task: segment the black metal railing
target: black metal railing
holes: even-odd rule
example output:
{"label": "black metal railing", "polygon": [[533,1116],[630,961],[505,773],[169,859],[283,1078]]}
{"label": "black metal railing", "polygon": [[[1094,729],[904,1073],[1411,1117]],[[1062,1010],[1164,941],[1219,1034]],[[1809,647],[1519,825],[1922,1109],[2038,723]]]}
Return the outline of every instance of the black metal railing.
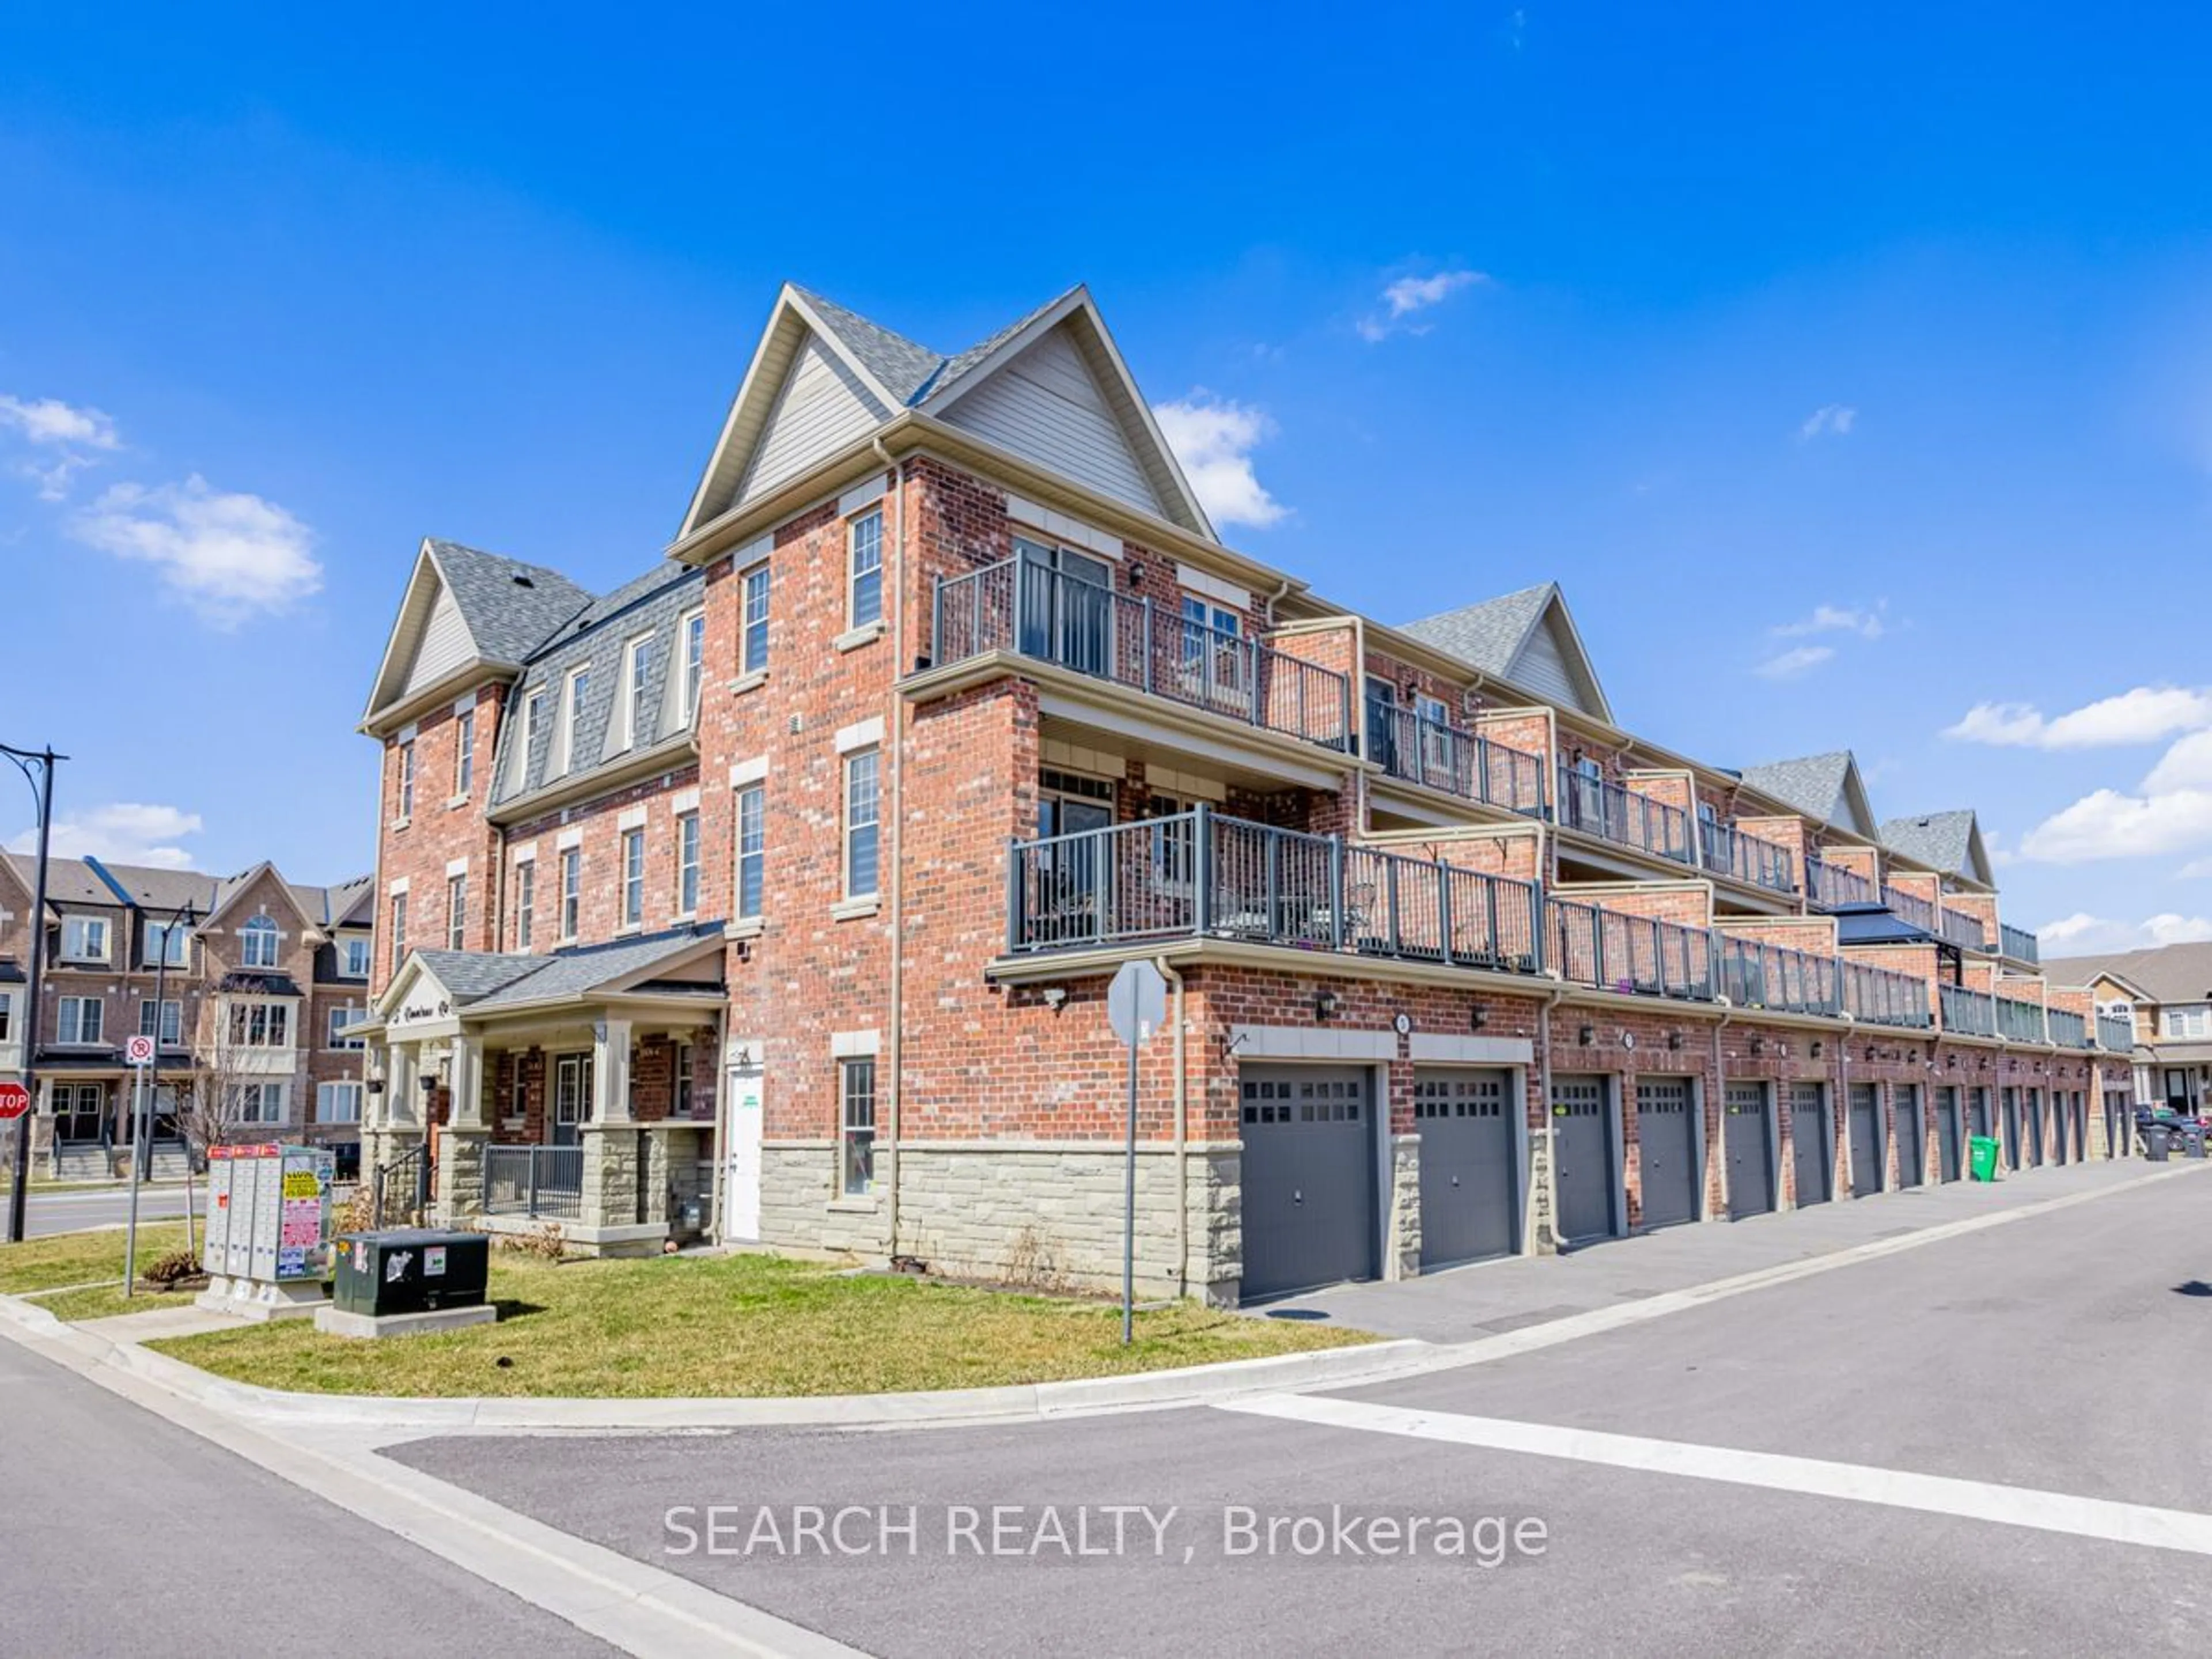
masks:
{"label": "black metal railing", "polygon": [[1472,732],[1418,714],[1413,710],[1370,696],[1366,707],[1365,752],[1390,776],[1473,800],[1534,816],[1544,811],[1543,763],[1540,757],[1500,744]]}
{"label": "black metal railing", "polygon": [[1709,871],[1780,893],[1796,892],[1788,849],[1771,844],[1716,821],[1699,819],[1697,825],[1702,866]]}
{"label": "black metal railing", "polygon": [[2038,937],[2033,933],[2006,924],[2000,924],[2001,952],[2007,958],[2036,963],[2039,962]]}
{"label": "black metal railing", "polygon": [[1719,944],[1719,993],[1737,1007],[1835,1016],[1841,1010],[1841,964],[1838,957],[1817,955],[1759,941],[1723,935]]}
{"label": "black metal railing", "polygon": [[2115,1016],[2100,1014],[2096,1018],[2096,1040],[2099,1048],[2111,1052],[2130,1053],[2135,1046],[2134,1025],[2130,1020]]}
{"label": "black metal railing", "polygon": [[1547,898],[1547,957],[1564,979],[1571,983],[1621,993],[1711,1001],[1715,994],[1715,935],[1708,930],[1607,909],[1597,904]]}
{"label": "black metal railing", "polygon": [[1942,1028],[1947,1032],[1961,1035],[1990,1036],[1996,1035],[1996,1017],[1991,994],[1958,986],[1939,983],[1938,991]]}
{"label": "black metal railing", "polygon": [[1862,1023],[1913,1029],[1932,1028],[1935,1018],[1926,981],[1908,975],[1865,963],[1845,960],[1843,964],[1844,1009]]}
{"label": "black metal railing", "polygon": [[2079,1012],[2053,1006],[2046,1009],[2046,1019],[2049,1041],[2061,1047],[2087,1050],[2091,1045],[2087,1018]]}
{"label": "black metal railing", "polygon": [[1008,651],[1343,752],[1353,739],[1351,686],[1347,676],[1136,597],[1023,559],[1010,559],[936,583],[933,597],[932,661],[939,667],[994,651]]}
{"label": "black metal railing", "polygon": [[582,1213],[583,1149],[580,1146],[492,1146],[485,1147],[483,1206],[484,1213],[578,1220]]}
{"label": "black metal railing", "polygon": [[1830,863],[1812,855],[1805,860],[1808,898],[1814,907],[1833,909],[1848,905],[1871,903],[1875,900],[1875,887],[1869,878],[1844,866]]}
{"label": "black metal railing", "polygon": [[2042,1005],[1999,995],[1996,999],[1997,1035],[2008,1040],[2042,1042],[2047,1041]]}
{"label": "black metal railing", "polygon": [[1554,805],[1559,824],[1684,864],[1691,863],[1690,815],[1680,808],[1636,793],[1618,782],[1577,770],[1572,763],[1562,759],[1556,767]]}
{"label": "black metal railing", "polygon": [[1976,916],[1944,907],[1940,911],[1938,918],[1940,936],[1948,942],[1966,949],[1982,951],[1987,949],[1988,942],[1984,921]]}
{"label": "black metal railing", "polygon": [[1881,901],[1893,915],[1926,933],[1934,933],[1936,930],[1936,907],[1934,903],[1884,884],[1881,889]]}
{"label": "black metal railing", "polygon": [[372,1175],[372,1225],[380,1227],[401,1215],[420,1216],[429,1209],[432,1183],[432,1165],[427,1141],[416,1144],[388,1162],[377,1165]]}

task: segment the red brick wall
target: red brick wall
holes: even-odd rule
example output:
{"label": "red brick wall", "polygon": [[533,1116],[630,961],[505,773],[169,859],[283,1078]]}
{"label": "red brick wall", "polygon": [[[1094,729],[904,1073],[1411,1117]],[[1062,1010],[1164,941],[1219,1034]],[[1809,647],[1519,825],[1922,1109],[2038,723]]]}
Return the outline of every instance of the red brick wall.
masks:
{"label": "red brick wall", "polygon": [[391,885],[403,878],[409,882],[407,948],[447,948],[447,872],[450,861],[465,857],[469,861],[465,949],[495,950],[497,832],[484,816],[493,777],[503,688],[488,682],[474,693],[473,783],[467,797],[455,799],[458,722],[452,699],[420,718],[414,726],[415,784],[412,817],[401,823],[401,743],[398,736],[386,739],[383,750],[379,861],[371,982],[372,994],[380,994],[391,976]]}
{"label": "red brick wall", "polygon": [[1642,916],[1692,927],[1706,927],[1711,921],[1711,888],[1702,883],[1654,883],[1639,884],[1577,883],[1560,884],[1555,890],[1557,896],[1619,914]]}

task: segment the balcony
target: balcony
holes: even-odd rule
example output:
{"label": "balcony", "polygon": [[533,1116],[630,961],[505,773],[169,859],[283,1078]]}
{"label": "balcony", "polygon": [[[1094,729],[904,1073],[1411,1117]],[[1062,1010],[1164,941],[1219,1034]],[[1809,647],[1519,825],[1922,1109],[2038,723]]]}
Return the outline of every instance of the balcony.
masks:
{"label": "balcony", "polygon": [[1702,865],[1707,871],[1781,894],[1796,894],[1788,850],[1744,834],[1728,825],[1700,818],[1697,826]]}
{"label": "balcony", "polygon": [[2045,1011],[2041,1005],[2000,996],[1995,1000],[1997,1034],[2007,1040],[2039,1043],[2047,1041],[2044,1019]]}
{"label": "balcony", "polygon": [[1996,1017],[1991,995],[1958,986],[1944,984],[1938,986],[1942,1028],[1945,1032],[1956,1035],[1990,1036],[1996,1036]]}
{"label": "balcony", "polygon": [[1926,982],[1911,975],[1857,962],[1843,962],[1844,1008],[1861,1023],[1906,1029],[1928,1029],[1933,1027],[1934,1017],[1928,998]]}
{"label": "balcony", "polygon": [[1605,909],[1599,906],[1554,898],[1546,900],[1547,959],[1567,982],[1624,994],[1709,1001],[1715,996],[1714,935],[1708,930]]}
{"label": "balcony", "polygon": [[1977,917],[1946,908],[1940,910],[1938,933],[1945,941],[1962,948],[1978,951],[1988,949],[1986,931],[1984,923]]}
{"label": "balcony", "polygon": [[1808,855],[1805,861],[1808,899],[1814,907],[1829,909],[1876,902],[1874,883],[1853,871]]}
{"label": "balcony", "polygon": [[2086,1051],[2091,1045],[2087,1018],[2075,1011],[2051,1006],[2046,1012],[2049,1041],[2061,1047]]}
{"label": "balcony", "polygon": [[1841,1011],[1841,963],[1838,957],[1816,955],[1748,939],[1723,936],[1720,942],[1719,984],[1721,994],[1737,1008],[1836,1017]]}
{"label": "balcony", "polygon": [[1691,863],[1689,814],[1680,809],[1633,793],[1616,782],[1577,771],[1570,763],[1560,761],[1557,769],[1557,818],[1560,825],[1685,865]]}
{"label": "balcony", "polygon": [[2001,954],[2008,958],[2033,964],[2039,962],[2038,939],[2034,933],[2008,925],[2000,925]]}
{"label": "balcony", "polygon": [[1351,684],[1346,676],[1107,587],[1024,560],[1009,559],[955,578],[939,580],[933,595],[932,661],[942,667],[996,652],[1013,653],[1205,712],[1342,752],[1349,750],[1352,736]]}
{"label": "balcony", "polygon": [[1389,776],[1474,801],[1532,816],[1540,816],[1544,806],[1541,758],[1371,696],[1367,702],[1366,750]]}
{"label": "balcony", "polygon": [[2099,1048],[2113,1053],[2130,1053],[2135,1046],[2134,1025],[2127,1018],[2100,1014],[2096,1020],[2096,1042]]}
{"label": "balcony", "polygon": [[1885,884],[1881,890],[1881,902],[1897,918],[1931,935],[1936,932],[1936,906],[1932,902],[1902,891]]}
{"label": "balcony", "polygon": [[1188,813],[1014,844],[1008,870],[1008,944],[1011,955],[1093,949],[1182,939],[1212,939],[1530,974],[1541,965],[1535,884],[1231,817],[1202,807]]}

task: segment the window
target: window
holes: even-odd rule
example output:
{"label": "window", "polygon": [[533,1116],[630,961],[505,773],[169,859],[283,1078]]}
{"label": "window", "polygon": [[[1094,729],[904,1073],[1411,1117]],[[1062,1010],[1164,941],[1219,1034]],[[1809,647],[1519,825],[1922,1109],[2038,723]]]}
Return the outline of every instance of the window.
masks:
{"label": "window", "polygon": [[101,919],[69,915],[63,920],[60,957],[66,961],[105,962],[108,957],[108,922]]}
{"label": "window", "polygon": [[879,812],[878,775],[879,751],[868,748],[847,756],[845,766],[845,865],[846,892],[848,896],[871,896],[878,891]]}
{"label": "window", "polygon": [[392,951],[390,968],[396,974],[404,961],[406,954],[407,913],[407,894],[399,893],[391,896],[391,931]]}
{"label": "window", "polygon": [[744,919],[758,918],[763,912],[765,786],[757,783],[738,791],[737,800],[737,826],[736,916]]}
{"label": "window", "polygon": [[1240,636],[1241,616],[1236,611],[1186,594],[1180,604],[1183,620],[1183,676],[1186,691],[1217,699],[1236,702],[1243,698],[1248,678],[1244,672],[1246,646]]}
{"label": "window", "polygon": [[415,779],[415,745],[411,739],[399,744],[398,753],[398,821],[403,824],[411,819],[414,799]]}
{"label": "window", "polygon": [[770,567],[764,562],[744,574],[743,580],[743,623],[740,668],[744,674],[765,671],[769,662],[769,625],[771,591]]}
{"label": "window", "polygon": [[700,816],[694,811],[680,815],[678,819],[678,909],[683,916],[696,915],[699,897]]}
{"label": "window", "polygon": [[341,943],[342,965],[341,971],[343,977],[365,980],[368,976],[371,964],[371,941],[368,937],[355,935],[345,938]]}
{"label": "window", "polygon": [[562,724],[558,773],[566,774],[574,769],[585,704],[589,692],[590,665],[586,665],[571,672],[567,679]]}
{"label": "window", "polygon": [[319,1084],[317,1088],[316,1121],[323,1123],[351,1123],[359,1121],[362,1085],[356,1082],[330,1082]]}
{"label": "window", "polygon": [[514,948],[520,952],[530,951],[534,927],[535,892],[535,862],[533,859],[516,866],[515,935]]}
{"label": "window", "polygon": [[277,1081],[231,1085],[230,1096],[233,1121],[241,1124],[276,1124],[284,1121],[287,1085]]}
{"label": "window", "polygon": [[692,1114],[695,1097],[695,1058],[692,1045],[687,1042],[678,1044],[676,1052],[672,1111],[675,1115],[688,1116]]}
{"label": "window", "polygon": [[64,1045],[76,1044],[89,1045],[100,1043],[104,1032],[104,1002],[99,998],[64,996],[59,999],[57,1042]]}
{"label": "window", "polygon": [[12,994],[0,991],[0,1043],[5,1043],[9,1041],[12,1027]]}
{"label": "window", "polygon": [[879,508],[853,520],[849,527],[850,586],[850,625],[855,629],[876,623],[882,620],[882,545],[883,516]]}
{"label": "window", "polygon": [[456,754],[454,793],[457,797],[465,798],[471,793],[473,780],[474,745],[474,709],[461,711],[456,720]]}
{"label": "window", "polygon": [[2161,1013],[2161,1030],[2166,1039],[2212,1037],[2212,1007],[2196,1006],[2166,1007]]}
{"label": "window", "polygon": [[841,1121],[841,1189],[846,1196],[866,1196],[872,1192],[872,1158],[876,1117],[875,1059],[863,1058],[840,1060],[842,1112]]}
{"label": "window", "polygon": [[702,677],[705,619],[703,610],[689,612],[679,623],[680,654],[682,663],[681,703],[687,722],[696,714]]}
{"label": "window", "polygon": [[141,1001],[138,1035],[155,1037],[162,1048],[176,1048],[181,1045],[181,1002],[175,1000],[164,1000],[158,1003],[149,998]]}
{"label": "window", "polygon": [[329,1049],[337,1051],[362,1049],[365,1045],[362,1039],[347,1037],[343,1034],[349,1026],[360,1022],[362,1011],[356,1004],[330,1007],[327,1012],[326,1045]]}
{"label": "window", "polygon": [[229,1042],[234,1048],[289,1048],[289,1005],[279,1002],[233,1001],[228,1011]]}
{"label": "window", "polygon": [[530,690],[524,702],[519,763],[521,777],[526,782],[530,774],[532,744],[544,728],[544,717],[547,693],[542,686]]}
{"label": "window", "polygon": [[623,832],[622,838],[623,869],[623,923],[629,927],[642,924],[645,874],[645,836],[642,829]]}
{"label": "window", "polygon": [[242,966],[248,969],[273,969],[277,966],[280,939],[276,923],[267,915],[258,915],[247,921],[240,929],[240,958]]}
{"label": "window", "polygon": [[191,929],[181,922],[149,923],[146,927],[143,945],[143,966],[185,969],[188,965]]}
{"label": "window", "polygon": [[449,876],[447,884],[448,948],[458,952],[465,949],[465,927],[467,904],[467,878],[465,873]]}
{"label": "window", "polygon": [[624,678],[623,730],[626,746],[637,746],[649,736],[643,729],[647,689],[650,675],[651,636],[642,636],[631,641],[626,647],[627,672]]}
{"label": "window", "polygon": [[577,936],[580,921],[580,849],[571,848],[561,852],[561,936],[563,940],[574,940]]}

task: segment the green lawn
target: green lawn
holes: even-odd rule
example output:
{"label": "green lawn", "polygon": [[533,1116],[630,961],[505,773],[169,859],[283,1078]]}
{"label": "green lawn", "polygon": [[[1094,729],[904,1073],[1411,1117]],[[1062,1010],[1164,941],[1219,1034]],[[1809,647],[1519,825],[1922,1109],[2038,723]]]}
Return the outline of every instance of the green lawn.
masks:
{"label": "green lawn", "polygon": [[[121,1293],[126,1234],[120,1228],[70,1233],[0,1246],[0,1293],[33,1296],[37,1304],[64,1319],[77,1320],[173,1304],[179,1296],[142,1289],[137,1297],[126,1302]],[[138,1262],[141,1269],[167,1253],[185,1248],[185,1229],[181,1221],[143,1224],[138,1231]],[[58,1290],[59,1295],[36,1294]]]}
{"label": "green lawn", "polygon": [[410,1396],[769,1396],[947,1389],[1120,1374],[1366,1342],[1364,1332],[1255,1318],[1183,1305],[1139,1315],[1133,1346],[1119,1346],[1119,1310],[1109,1305],[949,1285],[900,1276],[854,1275],[763,1255],[581,1261],[561,1265],[495,1252],[490,1290],[502,1309],[499,1324],[380,1342],[322,1335],[301,1321],[273,1323],[149,1345],[224,1377],[286,1389]]}

